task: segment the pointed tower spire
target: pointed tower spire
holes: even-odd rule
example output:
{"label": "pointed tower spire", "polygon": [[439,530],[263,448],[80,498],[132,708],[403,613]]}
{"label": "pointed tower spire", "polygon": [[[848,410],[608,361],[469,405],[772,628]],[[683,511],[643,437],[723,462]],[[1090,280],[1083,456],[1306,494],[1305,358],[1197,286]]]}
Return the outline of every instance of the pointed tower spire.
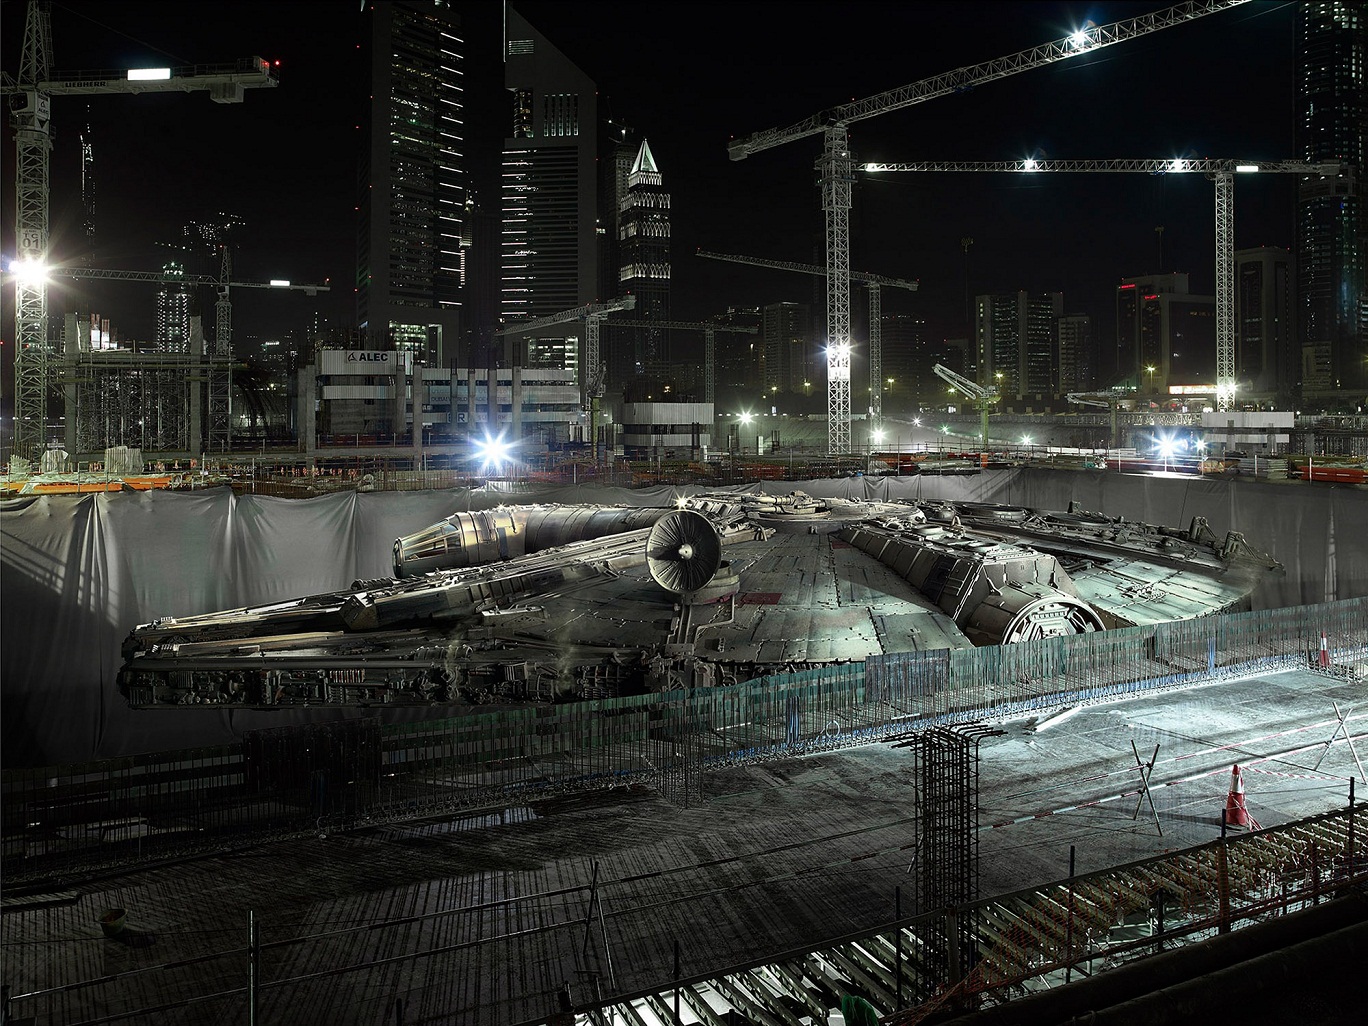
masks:
{"label": "pointed tower spire", "polygon": [[653,174],[658,174],[659,170],[656,164],[647,140],[644,138],[631,168],[630,173],[634,175],[642,173]]}

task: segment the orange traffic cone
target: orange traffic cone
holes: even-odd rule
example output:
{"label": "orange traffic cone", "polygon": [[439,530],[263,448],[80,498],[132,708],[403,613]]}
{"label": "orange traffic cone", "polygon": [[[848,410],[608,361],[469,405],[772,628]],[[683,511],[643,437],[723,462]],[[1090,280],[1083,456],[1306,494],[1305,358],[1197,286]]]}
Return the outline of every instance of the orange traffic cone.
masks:
{"label": "orange traffic cone", "polygon": [[1249,815],[1245,802],[1245,791],[1241,772],[1238,765],[1234,765],[1232,769],[1232,777],[1225,808],[1225,821],[1228,826],[1261,829],[1260,824]]}

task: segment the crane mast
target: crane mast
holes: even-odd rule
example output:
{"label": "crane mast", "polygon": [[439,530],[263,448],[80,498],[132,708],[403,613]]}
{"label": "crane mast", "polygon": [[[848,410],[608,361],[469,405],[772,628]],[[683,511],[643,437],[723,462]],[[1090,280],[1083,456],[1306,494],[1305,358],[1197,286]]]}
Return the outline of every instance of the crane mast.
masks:
{"label": "crane mast", "polygon": [[[920,287],[918,281],[899,279],[870,272],[850,271],[849,280],[866,286],[869,298],[869,337],[870,415],[877,422],[882,416],[881,323],[881,289],[885,286],[917,291]],[[704,258],[821,276],[827,274],[824,267],[803,263],[719,253],[700,250],[695,255]]]}
{"label": "crane mast", "polygon": [[1139,17],[1100,26],[1089,26],[1062,39],[981,64],[961,68],[818,113],[794,125],[762,131],[727,144],[730,158],[735,161],[809,136],[823,135],[823,151],[816,164],[825,218],[827,288],[828,442],[830,454],[842,453],[850,450],[849,217],[854,162],[849,149],[848,128],[851,124],[979,85],[1074,57],[1243,4],[1249,0],[1214,0],[1205,3],[1189,2]]}
{"label": "crane mast", "polygon": [[1230,409],[1236,390],[1235,329],[1234,186],[1236,174],[1262,173],[1334,176],[1345,170],[1342,164],[1198,158],[1073,160],[1042,160],[1027,158],[1022,160],[991,162],[954,162],[866,163],[860,167],[865,173],[934,172],[981,173],[1083,173],[1202,174],[1215,185],[1216,397],[1218,410]]}
{"label": "crane mast", "polygon": [[5,82],[2,91],[11,101],[16,128],[16,227],[15,416],[15,452],[29,451],[42,446],[46,436],[47,409],[54,357],[47,334],[46,266],[49,257],[51,116],[52,97],[62,95],[94,95],[207,90],[215,103],[242,102],[247,88],[272,87],[278,83],[270,63],[256,56],[232,64],[140,72],[136,70],[105,70],[53,73],[50,7],[48,0],[31,0],[27,10],[18,80]]}

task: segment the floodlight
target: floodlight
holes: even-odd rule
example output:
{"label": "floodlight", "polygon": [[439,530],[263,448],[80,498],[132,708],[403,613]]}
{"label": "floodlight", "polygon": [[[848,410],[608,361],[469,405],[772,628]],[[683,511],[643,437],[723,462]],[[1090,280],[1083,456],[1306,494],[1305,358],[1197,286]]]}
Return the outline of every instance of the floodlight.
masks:
{"label": "floodlight", "polygon": [[33,286],[46,283],[48,279],[48,266],[44,260],[20,257],[10,262],[10,270],[18,282],[26,285]]}

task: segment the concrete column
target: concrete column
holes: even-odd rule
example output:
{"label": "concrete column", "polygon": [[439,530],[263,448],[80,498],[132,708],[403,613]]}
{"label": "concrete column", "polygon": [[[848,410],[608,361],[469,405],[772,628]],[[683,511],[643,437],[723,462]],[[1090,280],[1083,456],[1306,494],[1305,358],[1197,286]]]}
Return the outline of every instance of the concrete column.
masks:
{"label": "concrete column", "polygon": [[522,407],[523,387],[521,375],[522,367],[512,367],[511,392],[512,421],[509,441],[514,444],[523,438],[522,422]]}
{"label": "concrete column", "polygon": [[299,444],[306,457],[306,461],[312,462],[317,448],[317,416],[316,412],[317,382],[317,368],[314,364],[298,369],[297,376],[297,411],[296,418]]}
{"label": "concrete column", "polygon": [[420,458],[423,447],[423,407],[426,402],[427,391],[422,368],[415,368],[411,378],[413,429],[412,427],[411,445],[415,460],[415,467]]}
{"label": "concrete column", "polygon": [[205,352],[202,322],[199,317],[192,317],[190,336],[188,342],[191,365],[194,369],[188,392],[188,445],[190,457],[196,458],[203,452],[203,423],[205,396],[209,373],[204,358]]}
{"label": "concrete column", "polygon": [[500,429],[499,422],[498,383],[498,370],[495,366],[487,369],[488,419],[487,430],[490,438],[497,438]]}
{"label": "concrete column", "polygon": [[467,387],[466,432],[467,436],[473,437],[475,433],[475,428],[477,413],[476,391],[477,387],[475,368],[467,368]]}
{"label": "concrete column", "polygon": [[394,438],[403,433],[406,426],[408,401],[407,396],[409,380],[414,368],[410,366],[407,370],[403,364],[403,353],[395,353],[395,363],[392,384],[394,392],[391,417],[390,416],[391,433]]}
{"label": "concrete column", "polygon": [[65,410],[64,447],[74,461],[77,453],[76,446],[78,417],[80,413],[77,407],[77,396],[76,369],[80,347],[80,326],[76,315],[73,311],[65,317],[62,360],[63,366],[59,378],[62,382],[62,387]]}

